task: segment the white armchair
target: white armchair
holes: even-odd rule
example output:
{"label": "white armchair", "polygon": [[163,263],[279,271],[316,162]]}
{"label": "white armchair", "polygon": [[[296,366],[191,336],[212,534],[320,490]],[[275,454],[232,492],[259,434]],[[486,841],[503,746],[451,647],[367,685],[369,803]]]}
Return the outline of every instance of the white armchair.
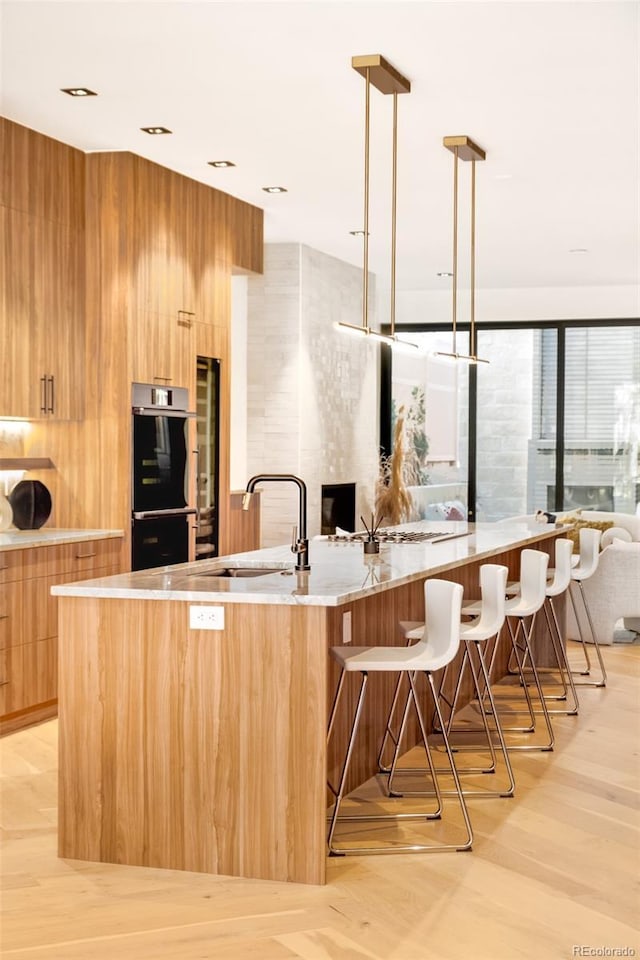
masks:
{"label": "white armchair", "polygon": [[[615,539],[600,554],[598,567],[594,575],[582,583],[599,644],[613,644],[615,623],[622,618],[629,629],[636,629],[640,623],[640,610],[640,541],[624,542]],[[578,639],[578,632],[572,604],[567,600],[567,638]],[[584,611],[578,601],[577,606],[584,637],[588,642],[590,635]]]}

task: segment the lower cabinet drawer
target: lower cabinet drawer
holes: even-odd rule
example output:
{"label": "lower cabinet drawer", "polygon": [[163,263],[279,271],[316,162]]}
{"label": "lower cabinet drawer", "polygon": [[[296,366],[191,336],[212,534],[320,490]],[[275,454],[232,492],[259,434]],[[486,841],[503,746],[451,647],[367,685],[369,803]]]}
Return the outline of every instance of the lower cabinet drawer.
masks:
{"label": "lower cabinet drawer", "polygon": [[60,545],[51,551],[48,574],[74,574],[76,580],[80,580],[93,577],[96,571],[106,566],[118,563],[122,546],[122,538],[111,538],[99,540],[85,541]]}
{"label": "lower cabinet drawer", "polygon": [[0,652],[0,717],[8,714],[44,703],[57,698],[57,636],[10,647]]}

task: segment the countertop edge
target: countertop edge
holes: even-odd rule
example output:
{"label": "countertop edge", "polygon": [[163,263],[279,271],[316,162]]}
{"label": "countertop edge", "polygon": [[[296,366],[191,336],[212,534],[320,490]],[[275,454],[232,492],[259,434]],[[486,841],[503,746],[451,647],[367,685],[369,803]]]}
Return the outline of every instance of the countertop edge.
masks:
{"label": "countertop edge", "polygon": [[[122,539],[124,535],[124,530],[99,530],[57,529],[53,528],[49,530],[27,531],[13,530],[0,532],[0,552],[33,548],[53,546],[70,543],[109,539]],[[6,535],[16,539],[9,542],[2,542]]]}
{"label": "countertop edge", "polygon": [[[539,530],[530,530],[527,534],[518,530],[517,542],[487,548],[476,553],[471,557],[452,559],[378,583],[373,582],[354,589],[327,595],[289,591],[285,592],[274,589],[273,593],[233,593],[229,590],[191,590],[187,585],[173,590],[169,582],[166,587],[150,586],[110,586],[107,582],[110,578],[103,578],[56,586],[52,587],[51,593],[56,596],[127,600],[175,601],[194,603],[221,603],[255,605],[290,605],[336,607],[391,590],[404,585],[427,577],[432,578],[466,565],[472,560],[489,561],[511,549],[524,549],[530,544],[557,537],[564,531],[557,527],[541,526]],[[215,562],[223,564],[227,561],[246,561],[262,551],[216,558]],[[138,572],[141,576],[163,574],[170,579],[173,571],[178,573],[178,567]],[[370,565],[375,569],[376,561]],[[379,558],[384,562],[382,553]]]}

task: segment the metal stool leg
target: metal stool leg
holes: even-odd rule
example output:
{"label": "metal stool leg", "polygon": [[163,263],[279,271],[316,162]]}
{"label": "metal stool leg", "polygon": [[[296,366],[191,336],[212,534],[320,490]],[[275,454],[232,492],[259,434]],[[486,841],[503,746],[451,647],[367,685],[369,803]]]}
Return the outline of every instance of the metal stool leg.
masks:
{"label": "metal stool leg", "polygon": [[602,655],[587,602],[582,581],[578,580],[572,582],[569,588],[569,592],[580,636],[580,640],[587,665],[586,671],[579,671],[579,676],[586,676],[590,675],[591,664],[575,600],[572,589],[573,583],[577,583],[581,594],[583,606],[586,614],[596,654],[599,664],[601,675],[599,680],[588,681],[586,680],[578,682],[577,686],[592,686],[598,688],[606,686],[607,677],[604,663]]}

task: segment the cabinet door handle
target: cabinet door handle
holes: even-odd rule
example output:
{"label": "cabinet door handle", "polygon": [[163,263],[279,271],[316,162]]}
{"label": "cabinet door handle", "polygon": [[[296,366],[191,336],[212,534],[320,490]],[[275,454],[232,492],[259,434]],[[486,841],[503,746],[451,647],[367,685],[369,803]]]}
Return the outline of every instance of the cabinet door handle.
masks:
{"label": "cabinet door handle", "polygon": [[50,387],[50,402],[48,408],[48,412],[53,414],[55,410],[55,379],[54,375],[50,375],[48,379]]}
{"label": "cabinet door handle", "polygon": [[194,528],[196,532],[199,531],[201,523],[200,516],[201,507],[200,466],[200,450],[198,448],[192,451],[195,458],[196,503],[196,520]]}
{"label": "cabinet door handle", "polygon": [[154,375],[153,379],[155,383],[157,381],[165,383],[170,383],[172,382],[172,378],[155,375]]}
{"label": "cabinet door handle", "polygon": [[2,686],[10,684],[12,682],[9,680],[2,680],[4,681],[0,681],[0,686]]}
{"label": "cabinet door handle", "polygon": [[93,558],[97,556],[97,553],[93,552],[95,553],[83,554],[77,554],[75,555],[75,559],[86,559]]}
{"label": "cabinet door handle", "polygon": [[9,619],[9,614],[0,614],[0,620],[4,620]]}
{"label": "cabinet door handle", "polygon": [[47,413],[47,377],[43,375],[40,379],[40,413]]}

